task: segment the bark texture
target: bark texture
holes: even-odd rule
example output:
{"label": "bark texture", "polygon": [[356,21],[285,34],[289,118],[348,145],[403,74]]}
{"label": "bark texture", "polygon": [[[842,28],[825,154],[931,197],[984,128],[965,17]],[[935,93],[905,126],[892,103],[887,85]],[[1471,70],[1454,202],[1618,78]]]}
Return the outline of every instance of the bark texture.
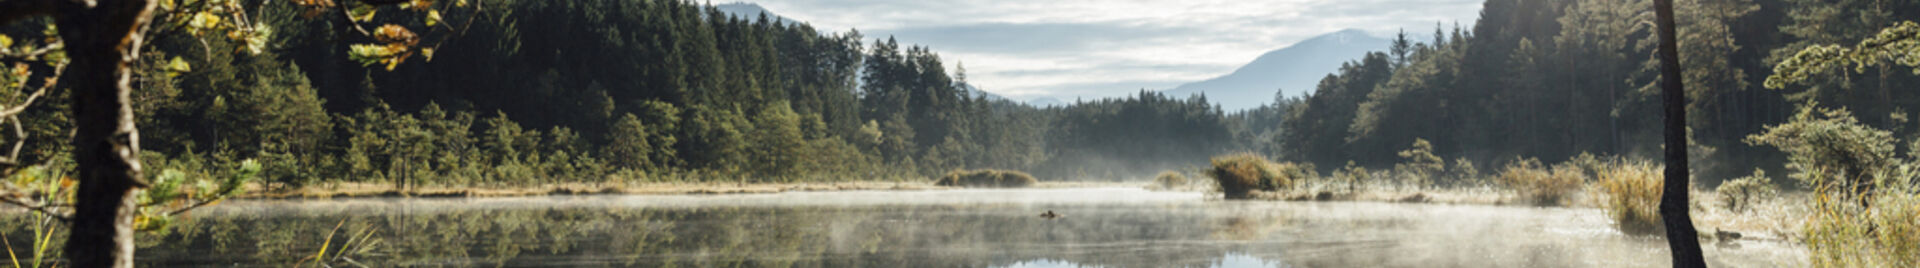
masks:
{"label": "bark texture", "polygon": [[137,209],[133,195],[135,189],[145,187],[139,158],[138,137],[130,104],[130,65],[137,59],[144,32],[156,4],[149,0],[91,0],[60,3],[54,15],[57,26],[71,60],[68,71],[59,80],[72,91],[72,114],[76,129],[72,142],[79,175],[71,227],[64,253],[74,267],[131,267],[135,250],[133,220]]}
{"label": "bark texture", "polygon": [[1660,83],[1665,111],[1664,125],[1665,155],[1664,185],[1659,206],[1659,213],[1663,221],[1674,267],[1706,267],[1697,236],[1697,231],[1691,221],[1689,209],[1689,179],[1686,110],[1686,100],[1678,51],[1672,0],[1655,0],[1657,34],[1659,39],[1658,54],[1661,73]]}

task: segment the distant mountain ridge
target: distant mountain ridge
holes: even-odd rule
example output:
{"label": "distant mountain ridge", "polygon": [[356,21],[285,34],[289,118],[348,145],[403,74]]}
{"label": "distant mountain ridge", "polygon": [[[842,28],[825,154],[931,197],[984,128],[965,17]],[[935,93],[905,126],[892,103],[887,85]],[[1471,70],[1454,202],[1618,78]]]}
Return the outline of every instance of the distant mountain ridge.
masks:
{"label": "distant mountain ridge", "polygon": [[754,3],[744,2],[725,3],[713,6],[722,12],[741,19],[750,20],[757,20],[760,15],[764,13],[772,20],[780,24],[787,24],[798,23],[799,21],[784,17],[774,13]]}
{"label": "distant mountain ridge", "polygon": [[1254,108],[1273,101],[1277,90],[1284,90],[1286,96],[1298,96],[1313,90],[1322,78],[1338,70],[1341,64],[1360,58],[1370,51],[1382,51],[1388,48],[1389,40],[1373,36],[1356,29],[1348,29],[1314,37],[1280,49],[1267,52],[1229,74],[1206,80],[1184,84],[1164,92],[1172,96],[1183,97],[1198,93],[1204,93],[1209,101],[1217,103],[1227,112]]}

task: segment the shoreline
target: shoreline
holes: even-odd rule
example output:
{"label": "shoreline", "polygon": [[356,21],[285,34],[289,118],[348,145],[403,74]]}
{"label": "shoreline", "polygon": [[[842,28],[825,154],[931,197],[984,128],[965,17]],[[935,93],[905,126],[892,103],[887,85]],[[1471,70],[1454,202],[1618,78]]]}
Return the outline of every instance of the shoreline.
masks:
{"label": "shoreline", "polygon": [[[764,194],[790,192],[879,191],[916,191],[969,189],[965,187],[936,186],[933,182],[893,181],[846,181],[842,182],[808,183],[719,183],[715,182],[685,183],[590,184],[584,183],[552,184],[529,186],[426,186],[407,189],[398,189],[389,184],[373,183],[338,183],[312,186],[289,190],[265,190],[255,184],[247,193],[231,198],[238,200],[360,198],[389,197],[501,197],[620,194],[629,195],[706,195],[729,194]],[[1018,189],[1092,188],[1104,187],[1141,187],[1146,184],[1142,182],[1041,182],[1033,186]]]}
{"label": "shoreline", "polygon": [[[389,184],[367,183],[341,183],[312,186],[294,190],[274,191],[261,190],[257,184],[249,193],[232,198],[238,200],[264,200],[410,197],[433,198],[466,198],[589,195],[696,195],[769,194],[789,192],[890,191],[921,191],[975,189],[1044,189],[1124,187],[1160,191],[1216,193],[1199,187],[1159,188],[1148,182],[1041,182],[1029,187],[1017,188],[977,188],[938,186],[930,181],[847,181],[819,183],[700,183],[560,184],[490,187],[468,186],[431,186],[400,190]],[[1456,205],[1557,207],[1600,209],[1591,193],[1577,192],[1562,204],[1555,206],[1538,206],[1514,202],[1510,192],[1492,188],[1387,189],[1367,187],[1352,193],[1311,188],[1276,192],[1256,191],[1251,201],[1274,202],[1365,202]],[[1734,231],[1747,235],[1746,240],[1768,240],[1796,243],[1801,227],[1798,220],[1804,217],[1804,206],[1788,206],[1806,197],[1776,198],[1762,211],[1735,213],[1707,208],[1717,201],[1717,195],[1695,188],[1694,220],[1703,235],[1721,231]]]}

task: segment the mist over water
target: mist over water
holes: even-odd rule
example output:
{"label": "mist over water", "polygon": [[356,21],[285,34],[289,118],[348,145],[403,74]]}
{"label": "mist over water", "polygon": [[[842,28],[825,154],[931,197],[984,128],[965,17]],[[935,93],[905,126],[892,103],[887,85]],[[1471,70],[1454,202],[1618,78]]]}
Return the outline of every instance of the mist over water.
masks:
{"label": "mist over water", "polygon": [[[1387,203],[1226,201],[1200,193],[1148,191],[1128,188],[1085,189],[809,192],[739,195],[608,196],[235,201],[199,212],[164,235],[142,237],[139,260],[146,266],[281,266],[313,255],[326,243],[331,251],[374,266],[462,265],[551,266],[1047,267],[1649,267],[1668,264],[1663,240],[1627,237],[1613,230],[1601,212],[1589,209]],[[1804,266],[1805,252],[1778,243],[1745,241],[1738,245],[1707,245],[1710,264],[1741,267]],[[340,247],[354,236],[364,237],[360,246]],[[1055,220],[1038,216],[1048,210],[1063,215]]]}

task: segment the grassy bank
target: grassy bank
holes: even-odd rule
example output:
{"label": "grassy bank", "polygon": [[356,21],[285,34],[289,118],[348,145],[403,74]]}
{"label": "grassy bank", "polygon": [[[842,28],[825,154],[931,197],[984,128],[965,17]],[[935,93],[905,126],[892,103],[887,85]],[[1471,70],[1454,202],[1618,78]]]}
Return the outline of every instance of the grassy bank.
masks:
{"label": "grassy bank", "polygon": [[[1403,165],[1394,169],[1373,170],[1351,165],[1323,177],[1301,164],[1271,161],[1255,155],[1233,154],[1214,158],[1208,169],[1186,172],[1168,171],[1145,187],[1152,189],[1210,191],[1229,199],[1281,201],[1347,201],[1590,208],[1597,209],[1612,221],[1620,233],[1637,236],[1657,236],[1663,233],[1657,208],[1664,167],[1641,160],[1584,156],[1560,163],[1544,164],[1534,159],[1516,159],[1485,176],[1472,172],[1450,172],[1441,168],[1411,169],[1415,165]],[[1707,240],[1719,239],[1716,234],[1738,233],[1746,240],[1801,242],[1811,203],[1804,192],[1778,193],[1762,173],[1736,180],[1716,189],[1693,186],[1691,208],[1696,226]],[[1182,181],[1177,178],[1193,173],[1203,175],[1206,179]]]}

